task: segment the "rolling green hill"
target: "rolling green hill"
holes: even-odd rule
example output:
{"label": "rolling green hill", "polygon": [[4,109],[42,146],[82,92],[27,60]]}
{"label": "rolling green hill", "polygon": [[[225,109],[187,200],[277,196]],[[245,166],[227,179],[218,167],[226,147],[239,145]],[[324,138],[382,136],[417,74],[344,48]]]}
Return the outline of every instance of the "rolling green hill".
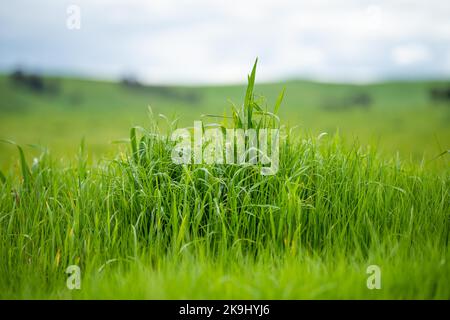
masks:
{"label": "rolling green hill", "polygon": [[[37,144],[48,147],[57,155],[75,154],[81,139],[85,137],[90,153],[97,158],[117,147],[109,142],[127,136],[129,127],[135,125],[145,126],[147,122],[147,107],[151,106],[155,114],[161,113],[169,117],[178,115],[182,126],[192,125],[192,121],[200,118],[202,114],[220,114],[229,109],[230,102],[241,103],[245,89],[243,85],[227,86],[179,87],[152,86],[66,78],[44,78],[42,88],[33,88],[14,81],[4,74],[0,79],[0,139],[9,139],[21,144]],[[434,102],[430,97],[430,89],[449,86],[449,82],[394,82],[366,85],[327,84],[301,81],[288,81],[284,83],[262,84],[256,85],[256,93],[263,92],[269,104],[273,104],[280,90],[285,87],[287,92],[279,115],[283,123],[302,128],[315,134],[326,132],[331,134],[338,130],[349,140],[358,139],[364,144],[376,144],[381,151],[391,154],[398,152],[404,157],[409,157],[430,159],[450,147],[450,102]],[[10,146],[0,144],[0,166],[4,168],[17,158]]]}

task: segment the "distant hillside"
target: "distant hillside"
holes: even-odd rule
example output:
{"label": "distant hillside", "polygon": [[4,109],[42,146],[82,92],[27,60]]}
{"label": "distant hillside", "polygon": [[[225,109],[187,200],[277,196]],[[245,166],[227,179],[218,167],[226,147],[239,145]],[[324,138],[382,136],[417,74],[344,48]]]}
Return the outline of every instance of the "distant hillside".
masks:
{"label": "distant hillside", "polygon": [[[0,138],[7,138],[23,144],[38,143],[48,146],[62,154],[75,151],[81,139],[84,135],[91,151],[99,155],[111,148],[110,141],[128,136],[129,127],[137,124],[145,126],[148,106],[152,107],[155,114],[162,113],[170,117],[176,113],[180,118],[180,125],[189,125],[203,114],[220,114],[229,109],[230,101],[240,105],[244,94],[244,86],[214,86],[192,87],[168,86],[145,86],[132,79],[125,79],[118,83],[68,78],[39,77],[23,74],[15,75],[0,75]],[[400,151],[404,155],[412,154],[419,158],[424,152],[430,156],[437,153],[441,148],[450,147],[450,98],[446,99],[445,92],[450,86],[450,81],[410,82],[393,82],[365,85],[330,84],[301,81],[288,81],[284,83],[262,84],[256,86],[256,91],[264,94],[269,105],[273,104],[280,90],[286,88],[285,100],[280,111],[282,121],[292,126],[298,125],[303,129],[317,133],[325,132],[332,133],[338,130],[348,137],[357,137],[364,142],[378,143],[383,151],[390,152]],[[10,147],[0,144],[0,163],[5,164],[12,160]]]}

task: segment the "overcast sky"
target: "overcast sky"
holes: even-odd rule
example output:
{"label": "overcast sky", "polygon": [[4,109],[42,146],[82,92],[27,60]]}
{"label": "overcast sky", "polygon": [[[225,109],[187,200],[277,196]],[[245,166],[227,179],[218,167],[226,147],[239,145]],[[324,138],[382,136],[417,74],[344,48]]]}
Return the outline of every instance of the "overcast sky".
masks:
{"label": "overcast sky", "polygon": [[[352,0],[330,1],[203,0],[188,1],[160,0],[123,0],[78,0],[66,1],[44,0],[14,0],[0,7],[0,70],[7,71],[18,66],[42,72],[70,74],[113,79],[129,73],[148,83],[225,83],[244,82],[255,58],[259,57],[258,81],[271,81],[290,78],[303,78],[323,81],[362,82],[396,78],[408,79],[425,78],[450,78],[450,0],[390,0],[376,1]],[[80,6],[81,28],[73,31],[67,27],[67,7],[72,4]]]}

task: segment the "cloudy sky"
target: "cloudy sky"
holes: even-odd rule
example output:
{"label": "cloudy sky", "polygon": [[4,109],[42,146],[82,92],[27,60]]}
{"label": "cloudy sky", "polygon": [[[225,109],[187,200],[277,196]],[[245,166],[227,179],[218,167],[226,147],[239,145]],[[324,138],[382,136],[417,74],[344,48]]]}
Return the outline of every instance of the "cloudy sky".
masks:
{"label": "cloudy sky", "polygon": [[[256,56],[260,59],[258,78],[261,82],[291,78],[302,78],[322,81],[365,82],[387,79],[450,78],[450,0],[384,0],[380,1],[348,0],[323,1],[247,0],[127,0],[77,0],[65,1],[43,0],[16,0],[0,7],[0,70],[7,71],[18,66],[41,72],[115,79],[125,74],[131,74],[148,83],[226,83],[243,82]],[[66,11],[71,4],[80,8],[80,29],[71,29],[67,27],[68,18],[73,17]]]}

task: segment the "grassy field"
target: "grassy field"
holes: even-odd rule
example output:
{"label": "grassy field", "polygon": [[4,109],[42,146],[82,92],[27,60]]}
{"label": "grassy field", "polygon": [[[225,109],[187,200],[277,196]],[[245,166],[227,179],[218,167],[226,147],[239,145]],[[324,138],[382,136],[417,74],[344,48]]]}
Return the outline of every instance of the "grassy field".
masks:
{"label": "grassy field", "polygon": [[[1,144],[3,172],[0,184],[0,298],[257,298],[262,299],[343,298],[450,299],[449,215],[450,211],[448,158],[450,107],[429,101],[428,90],[437,83],[390,83],[366,86],[319,84],[294,81],[283,84],[256,85],[256,92],[265,94],[271,112],[281,88],[286,86],[286,96],[278,115],[282,120],[283,138],[280,142],[280,170],[275,176],[260,176],[258,166],[219,165],[175,165],[169,156],[173,145],[168,136],[172,130],[158,114],[180,114],[179,127],[190,125],[203,114],[231,114],[227,97],[243,108],[242,116],[254,108],[253,101],[266,110],[266,103],[255,94],[242,105],[245,89],[241,86],[189,88],[131,87],[113,83],[49,78],[59,85],[55,93],[37,93],[12,86],[4,76],[0,81],[2,96],[0,137],[22,144],[37,143],[50,146],[50,152],[39,151],[37,147],[22,149],[6,143]],[[70,265],[79,265],[82,277],[81,290],[67,290],[65,268]],[[366,285],[368,265],[378,265],[381,270],[381,290],[369,290]],[[125,137],[130,139],[126,144],[112,145],[107,143]],[[256,127],[257,117],[242,119],[250,127]],[[148,116],[145,105],[151,105],[155,116]],[[129,130],[135,124],[141,124],[146,130]],[[239,127],[235,119],[227,127]],[[79,139],[86,136],[87,148]]]}
{"label": "grassy field", "polygon": [[[117,149],[110,141],[126,138],[130,127],[137,125],[148,126],[147,106],[151,106],[156,114],[162,113],[168,116],[179,115],[181,127],[191,125],[193,120],[198,120],[202,114],[221,114],[230,107],[230,100],[238,106],[242,101],[246,86],[196,87],[126,86],[120,83],[104,82],[88,80],[45,78],[52,90],[37,91],[15,84],[6,76],[0,76],[0,139],[10,139],[22,145],[38,144],[49,148],[55,156],[73,157],[83,136],[86,140],[88,153],[98,159],[106,154],[113,155]],[[274,84],[257,84],[256,93],[263,94],[269,105],[273,105],[282,87],[286,89],[285,99],[279,115],[283,123],[299,127],[315,135],[325,132],[332,135],[337,131],[350,140],[357,139],[364,145],[376,145],[379,151],[390,157],[398,151],[404,158],[431,159],[450,146],[450,103],[434,102],[430,99],[430,88],[448,86],[450,82],[394,82],[362,86],[335,84],[326,84],[296,81]],[[6,170],[16,159],[13,148],[0,144],[0,168]],[[26,147],[30,156],[39,154],[38,149]]]}

